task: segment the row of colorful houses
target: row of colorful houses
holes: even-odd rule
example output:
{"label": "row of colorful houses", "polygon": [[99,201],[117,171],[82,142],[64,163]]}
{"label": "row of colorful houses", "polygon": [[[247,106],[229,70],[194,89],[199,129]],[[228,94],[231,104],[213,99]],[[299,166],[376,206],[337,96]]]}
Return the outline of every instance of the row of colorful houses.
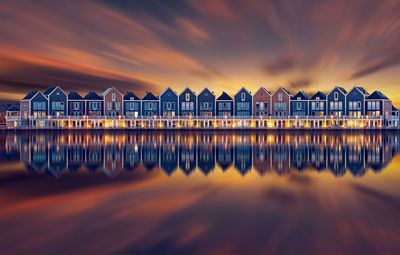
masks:
{"label": "row of colorful houses", "polygon": [[[44,93],[40,91],[30,91],[20,102],[20,109],[14,109],[14,114],[20,116],[20,126],[25,126],[31,120],[72,118],[70,117],[120,119],[151,119],[155,118],[168,119],[211,119],[216,117],[229,119],[233,117],[246,119],[253,118],[274,118],[283,119],[291,117],[306,118],[323,118],[328,116],[332,118],[351,118],[358,119],[366,117],[387,119],[399,116],[399,112],[392,104],[391,100],[378,90],[370,94],[363,88],[356,86],[348,91],[341,87],[336,87],[326,94],[320,91],[309,97],[306,93],[301,91],[293,95],[287,90],[281,87],[272,93],[263,87],[260,88],[253,94],[243,87],[232,97],[224,91],[217,98],[214,93],[206,88],[197,95],[192,89],[186,88],[179,94],[169,88],[157,96],[148,91],[141,99],[132,92],[122,93],[114,87],[106,89],[101,95],[91,91],[84,96],[72,91],[67,94],[61,87],[49,87]],[[11,110],[9,115],[13,114]]]}

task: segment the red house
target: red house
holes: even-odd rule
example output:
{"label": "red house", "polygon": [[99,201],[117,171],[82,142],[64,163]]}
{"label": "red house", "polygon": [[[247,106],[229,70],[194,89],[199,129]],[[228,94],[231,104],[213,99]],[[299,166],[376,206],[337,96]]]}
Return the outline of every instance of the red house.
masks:
{"label": "red house", "polygon": [[290,102],[291,94],[285,89],[281,87],[280,87],[273,93],[271,97],[272,107],[272,115],[274,116],[285,117],[289,116],[290,112]]}
{"label": "red house", "polygon": [[122,107],[123,105],[123,94],[118,91],[115,87],[111,87],[113,88],[109,88],[102,93],[101,96],[103,97],[104,103],[104,116],[111,117],[117,117],[122,115],[123,111]]}

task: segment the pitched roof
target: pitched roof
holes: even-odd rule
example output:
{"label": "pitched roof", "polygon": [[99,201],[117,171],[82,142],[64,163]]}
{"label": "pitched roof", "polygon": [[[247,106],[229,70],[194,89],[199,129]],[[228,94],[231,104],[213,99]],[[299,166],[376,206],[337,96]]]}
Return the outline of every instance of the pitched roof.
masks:
{"label": "pitched roof", "polygon": [[326,99],[326,95],[320,91],[319,91],[313,95],[310,100],[316,100],[317,96],[318,97],[323,100]]}
{"label": "pitched roof", "polygon": [[378,91],[374,91],[372,94],[367,97],[367,99],[386,99],[386,100],[388,99],[382,92]]}
{"label": "pitched roof", "polygon": [[90,92],[83,98],[86,100],[102,100],[103,98],[96,93],[91,91],[92,92]]}
{"label": "pitched roof", "polygon": [[222,94],[215,100],[233,100],[226,92],[222,92]]}
{"label": "pitched roof", "polygon": [[135,94],[131,92],[127,92],[123,99],[126,100],[131,100],[132,97],[133,99],[134,100],[140,100],[140,98],[135,95]]}
{"label": "pitched roof", "polygon": [[80,96],[77,92],[73,91],[71,91],[70,93],[69,91],[68,98],[70,100],[76,99],[75,100],[83,99],[82,96]]}
{"label": "pitched roof", "polygon": [[141,99],[144,100],[158,100],[158,97],[154,96],[151,92],[146,92],[146,95]]}
{"label": "pitched roof", "polygon": [[57,86],[51,86],[53,87],[49,87],[44,93],[45,96],[49,95],[51,92],[57,88]]}
{"label": "pitched roof", "polygon": [[187,91],[194,94],[195,96],[196,93],[188,87],[187,87],[178,95],[180,96],[181,95],[186,91]]}
{"label": "pitched roof", "polygon": [[289,91],[282,87],[282,88],[287,94],[291,95],[291,93]]}
{"label": "pitched roof", "polygon": [[270,95],[271,94],[270,91],[269,91],[263,87],[260,87],[256,92],[254,95],[256,95],[259,91],[264,90],[265,91]]}
{"label": "pitched roof", "polygon": [[305,92],[299,91],[296,95],[292,96],[291,100],[292,99],[293,100],[297,100],[298,96],[299,98],[300,96],[301,100],[309,100],[308,96],[303,93]]}
{"label": "pitched roof", "polygon": [[19,112],[20,110],[15,106],[11,106],[10,109],[9,107],[7,111],[14,112]]}
{"label": "pitched roof", "polygon": [[397,108],[392,105],[392,111],[399,111]]}
{"label": "pitched roof", "polygon": [[37,91],[32,91],[28,93],[23,99],[23,100],[27,100],[32,99],[34,95],[37,95],[35,94],[39,92]]}
{"label": "pitched roof", "polygon": [[242,87],[235,95],[235,96],[239,94],[240,92],[244,90],[245,91],[249,94],[251,95],[251,93],[244,87]]}
{"label": "pitched roof", "polygon": [[361,91],[360,92],[364,94],[365,95],[369,95],[369,94],[364,88],[360,86],[356,86],[357,89]]}
{"label": "pitched roof", "polygon": [[203,89],[200,93],[199,96],[207,92],[211,94],[213,96],[215,96],[213,92],[212,92],[207,88]]}
{"label": "pitched roof", "polygon": [[342,91],[343,94],[347,94],[347,91],[342,87],[337,86],[338,89]]}

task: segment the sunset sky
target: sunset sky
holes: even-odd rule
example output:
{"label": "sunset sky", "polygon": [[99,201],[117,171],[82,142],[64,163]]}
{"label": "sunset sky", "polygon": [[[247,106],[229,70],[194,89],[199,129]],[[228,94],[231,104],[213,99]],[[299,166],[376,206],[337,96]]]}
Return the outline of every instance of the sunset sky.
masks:
{"label": "sunset sky", "polygon": [[178,92],[188,86],[199,92],[206,86],[218,94],[223,90],[233,95],[242,85],[254,93],[261,85],[272,91],[280,86],[284,86],[293,93],[303,90],[310,94],[318,90],[326,92],[335,86],[340,85],[348,89],[356,85],[365,87],[370,93],[378,89],[391,98],[396,106],[400,106],[400,0],[350,0],[304,1],[294,0],[264,1],[254,0],[238,1],[232,0],[154,1],[150,0],[102,1],[35,1],[5,0],[0,4],[0,102],[17,101],[32,89],[43,90],[49,86],[58,85],[67,91],[74,90],[84,94],[91,90],[101,93],[107,87],[115,86],[123,92],[131,91],[142,97],[147,90],[158,94],[169,86]]}

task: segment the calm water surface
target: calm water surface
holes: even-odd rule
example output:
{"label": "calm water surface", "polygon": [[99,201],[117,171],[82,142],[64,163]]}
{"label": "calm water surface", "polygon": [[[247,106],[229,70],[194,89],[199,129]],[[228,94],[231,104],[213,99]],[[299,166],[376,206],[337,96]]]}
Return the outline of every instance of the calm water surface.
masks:
{"label": "calm water surface", "polygon": [[325,132],[307,133],[284,132],[264,133],[190,133],[56,132],[48,133],[26,132],[16,133],[2,131],[0,138],[0,253],[12,254],[29,253],[62,253],[219,254],[400,254],[400,185],[399,134],[374,132],[362,133]]}

